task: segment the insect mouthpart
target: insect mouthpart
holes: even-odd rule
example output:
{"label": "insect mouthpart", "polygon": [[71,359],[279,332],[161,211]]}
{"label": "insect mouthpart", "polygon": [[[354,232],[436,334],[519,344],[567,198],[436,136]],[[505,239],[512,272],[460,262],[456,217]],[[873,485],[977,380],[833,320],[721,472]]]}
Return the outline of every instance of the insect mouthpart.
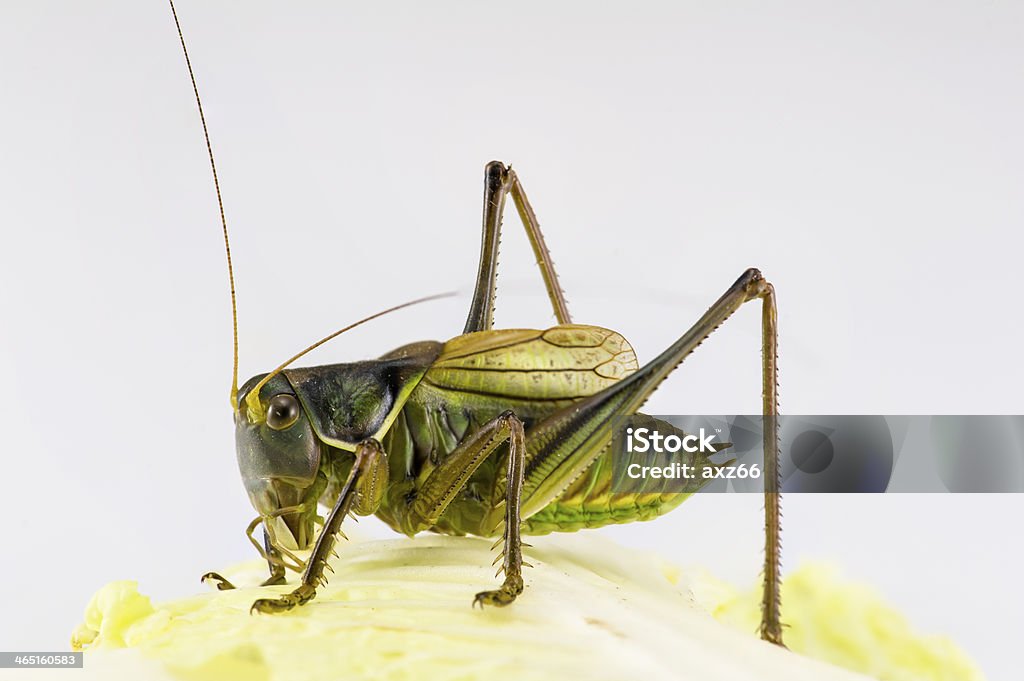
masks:
{"label": "insect mouthpart", "polygon": [[264,479],[249,487],[250,500],[260,516],[273,544],[279,547],[291,550],[303,550],[308,548],[313,541],[314,531],[316,499],[307,499],[307,489],[294,486],[280,479]]}
{"label": "insect mouthpart", "polygon": [[305,550],[311,546],[313,538],[313,523],[311,519],[307,522],[300,513],[291,513],[273,518],[264,518],[264,522],[273,543],[278,546],[292,550]]}

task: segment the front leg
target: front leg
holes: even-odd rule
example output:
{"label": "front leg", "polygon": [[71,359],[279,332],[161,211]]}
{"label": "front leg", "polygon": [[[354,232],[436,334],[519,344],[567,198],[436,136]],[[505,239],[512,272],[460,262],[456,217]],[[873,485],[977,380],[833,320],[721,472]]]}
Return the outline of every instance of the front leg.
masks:
{"label": "front leg", "polygon": [[[259,586],[270,586],[286,583],[283,559],[280,554],[270,541],[269,535],[265,528],[263,532],[264,543],[270,575]],[[220,591],[235,589],[235,585],[217,572],[207,572],[201,578],[201,582],[205,584],[211,584]]]}
{"label": "front leg", "polygon": [[317,587],[326,584],[325,570],[329,556],[333,553],[342,522],[353,508],[361,514],[370,514],[376,511],[386,486],[388,466],[386,454],[381,444],[375,440],[368,440],[358,444],[355,462],[334,506],[326,521],[304,570],[300,585],[290,593],[275,599],[259,599],[253,603],[250,612],[271,614],[285,612],[310,601],[315,597]]}

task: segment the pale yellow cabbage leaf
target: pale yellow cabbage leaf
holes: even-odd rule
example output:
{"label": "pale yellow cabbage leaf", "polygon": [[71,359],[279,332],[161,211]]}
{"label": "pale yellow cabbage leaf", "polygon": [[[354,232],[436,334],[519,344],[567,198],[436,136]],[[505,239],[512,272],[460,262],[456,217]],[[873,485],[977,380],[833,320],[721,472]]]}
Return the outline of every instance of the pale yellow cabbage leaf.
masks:
{"label": "pale yellow cabbage leaf", "polygon": [[[129,581],[109,583],[94,596],[73,639],[86,649],[85,670],[74,670],[77,679],[185,679],[193,681],[371,679],[544,679],[649,679],[857,681],[868,678],[818,660],[826,660],[885,679],[981,679],[971,662],[949,642],[915,635],[904,619],[863,587],[846,584],[820,566],[797,571],[786,580],[784,599],[790,652],[761,642],[754,635],[757,618],[757,593],[738,594],[733,588],[697,572],[682,574],[652,555],[625,549],[587,533],[530,538],[525,594],[510,608],[481,610],[470,607],[474,592],[495,586],[489,542],[475,538],[430,536],[405,539],[348,542],[342,546],[329,584],[310,605],[281,616],[250,616],[251,601],[291,587],[212,592],[155,605]],[[264,576],[265,565],[254,560],[224,573],[238,584],[255,584]]]}

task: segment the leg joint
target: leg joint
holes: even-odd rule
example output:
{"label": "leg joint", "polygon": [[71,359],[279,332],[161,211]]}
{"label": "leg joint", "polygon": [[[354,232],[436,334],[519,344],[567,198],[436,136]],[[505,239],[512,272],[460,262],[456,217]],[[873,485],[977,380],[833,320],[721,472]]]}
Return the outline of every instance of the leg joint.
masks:
{"label": "leg joint", "polygon": [[517,416],[513,410],[506,410],[496,418],[496,423],[502,427],[508,427],[510,431],[515,432],[515,430],[523,428],[523,421]]}
{"label": "leg joint", "polygon": [[369,438],[362,441],[357,445],[357,453],[368,455],[373,454],[380,455],[385,453],[382,445],[377,439]]}
{"label": "leg joint", "polygon": [[497,161],[490,161],[485,168],[485,181],[487,185],[492,191],[496,191],[505,185],[508,179],[508,167],[503,162]]}
{"label": "leg joint", "polygon": [[498,416],[497,420],[504,424],[509,422],[513,420],[519,420],[514,411],[510,409],[503,412]]}
{"label": "leg joint", "polygon": [[774,290],[772,286],[764,277],[760,270],[756,268],[748,268],[740,277],[737,283],[745,292],[747,301],[759,298],[766,298],[773,294]]}

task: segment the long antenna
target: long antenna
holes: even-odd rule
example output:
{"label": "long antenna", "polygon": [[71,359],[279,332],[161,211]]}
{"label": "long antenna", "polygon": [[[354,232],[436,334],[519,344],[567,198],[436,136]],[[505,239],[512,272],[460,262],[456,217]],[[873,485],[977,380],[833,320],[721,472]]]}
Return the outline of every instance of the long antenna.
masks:
{"label": "long antenna", "polygon": [[238,374],[238,323],[237,318],[236,295],[229,237],[225,213],[211,142],[195,76],[190,60],[182,30],[173,1],[169,0],[170,5],[193,88],[205,138],[219,209],[227,261],[230,287],[233,333],[233,359],[232,382],[230,397],[232,410],[237,412]]}
{"label": "long antenna", "polygon": [[422,303],[439,299],[455,296],[457,292],[447,292],[423,297],[397,305],[373,314],[336,331],[321,339],[293,356],[278,366],[257,383],[246,395],[246,402],[247,410],[250,415],[250,420],[259,418],[260,410],[259,392],[270,380],[293,362],[332,339],[348,331],[365,323],[393,312]]}

